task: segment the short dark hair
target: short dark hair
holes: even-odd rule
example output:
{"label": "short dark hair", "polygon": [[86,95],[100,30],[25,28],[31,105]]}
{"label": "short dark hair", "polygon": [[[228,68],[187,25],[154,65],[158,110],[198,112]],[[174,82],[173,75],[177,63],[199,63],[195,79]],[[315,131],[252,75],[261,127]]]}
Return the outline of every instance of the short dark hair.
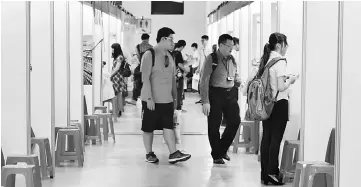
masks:
{"label": "short dark hair", "polygon": [[159,29],[157,34],[157,38],[156,39],[157,43],[159,43],[162,37],[168,37],[172,34],[176,34],[175,33],[172,29],[166,27],[162,27],[164,28]]}
{"label": "short dark hair", "polygon": [[142,34],[141,39],[142,40],[147,40],[151,37],[149,35],[145,33],[146,34]]}
{"label": "short dark hair", "polygon": [[218,41],[218,45],[222,44],[220,43],[224,44],[224,43],[228,41],[226,40],[230,40],[233,41],[232,35],[231,37],[229,34],[223,34],[219,37]]}
{"label": "short dark hair", "polygon": [[176,43],[175,48],[185,47],[186,45],[186,44],[185,40],[180,40]]}
{"label": "short dark hair", "polygon": [[193,43],[191,46],[191,47],[195,47],[197,49],[198,48],[198,44],[197,43]]}
{"label": "short dark hair", "polygon": [[235,37],[233,37],[233,40],[234,44],[239,44],[239,38]]}
{"label": "short dark hair", "polygon": [[204,35],[200,38],[208,41],[209,39],[210,38],[206,35]]}

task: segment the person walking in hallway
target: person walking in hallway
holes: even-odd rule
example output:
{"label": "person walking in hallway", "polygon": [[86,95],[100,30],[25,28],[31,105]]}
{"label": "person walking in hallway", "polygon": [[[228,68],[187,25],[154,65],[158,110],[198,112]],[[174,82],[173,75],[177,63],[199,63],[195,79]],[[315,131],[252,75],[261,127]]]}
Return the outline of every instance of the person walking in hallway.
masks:
{"label": "person walking in hallway", "polygon": [[175,163],[188,160],[191,156],[190,154],[185,154],[176,149],[173,119],[174,110],[175,110],[177,102],[176,71],[175,63],[173,59],[172,54],[168,51],[173,48],[173,36],[174,32],[172,29],[164,27],[158,31],[156,40],[157,44],[154,48],[150,48],[147,52],[144,53],[141,64],[141,68],[143,86],[141,91],[142,109],[142,122],[143,140],[146,151],[146,161],[152,163],[158,163],[159,160],[152,149],[154,134],[154,130],[163,130],[163,135],[170,153],[168,162],[172,164]]}
{"label": "person walking in hallway", "polygon": [[[270,183],[273,185],[283,185],[282,179],[279,175],[279,153],[281,141],[282,141],[286,126],[289,119],[288,112],[289,86],[294,83],[298,76],[292,75],[288,75],[286,72],[287,63],[284,57],[288,48],[287,38],[284,34],[278,33],[274,33],[270,35],[268,43],[265,46],[259,69],[256,76],[259,77],[267,70],[269,71],[269,78],[272,95],[275,99],[275,103],[270,116],[267,120],[262,121],[263,131],[261,146],[261,180],[266,186]],[[268,64],[274,64],[269,66]]]}
{"label": "person walking in hallway", "polygon": [[[203,104],[202,108],[204,113],[208,118],[208,134],[209,140],[212,150],[211,154],[215,164],[223,164],[225,163],[223,159],[230,161],[227,151],[235,136],[241,120],[239,113],[239,108],[237,100],[238,92],[235,83],[239,81],[236,77],[237,64],[231,54],[233,46],[233,41],[231,36],[227,34],[223,34],[219,38],[218,42],[219,48],[216,53],[207,56],[206,60],[205,60],[201,77],[201,97]],[[222,119],[222,113],[227,122],[227,124],[221,139],[220,136],[219,130]]]}
{"label": "person walking in hallway", "polygon": [[[199,64],[198,68],[199,67],[195,73],[200,75],[201,77],[202,73],[202,69],[207,56],[210,54],[211,54],[211,50],[208,47],[208,43],[209,37],[207,35],[203,35],[201,38],[201,41],[202,45],[200,49],[199,50],[200,57]],[[195,103],[197,104],[201,104],[202,102],[201,98],[200,100]],[[200,89],[199,87],[198,92],[200,95]],[[201,78],[200,76],[200,80],[202,80]],[[199,85],[200,87],[200,83],[199,81]]]}
{"label": "person walking in hallway", "polygon": [[139,62],[139,65],[135,68],[134,72],[133,83],[133,91],[132,104],[136,104],[137,101],[141,91],[142,85],[141,74],[140,69],[142,57],[145,52],[150,48],[154,48],[153,47],[150,43],[149,45],[149,40],[150,36],[147,34],[142,34],[141,38],[142,42],[136,46],[136,54],[138,58]]}

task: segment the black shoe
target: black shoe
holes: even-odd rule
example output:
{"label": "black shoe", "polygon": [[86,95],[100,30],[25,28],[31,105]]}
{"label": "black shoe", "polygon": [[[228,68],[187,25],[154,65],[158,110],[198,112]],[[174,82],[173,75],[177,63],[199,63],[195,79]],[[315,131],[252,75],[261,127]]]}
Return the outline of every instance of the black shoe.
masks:
{"label": "black shoe", "polygon": [[159,160],[155,154],[153,153],[155,152],[151,152],[147,154],[146,155],[146,160],[144,161],[151,163],[158,163],[159,161]]}
{"label": "black shoe", "polygon": [[226,154],[224,154],[222,158],[228,161],[230,161],[231,160],[229,156]]}
{"label": "black shoe", "polygon": [[195,102],[195,104],[201,104],[202,102],[202,100],[198,100],[200,101]]}
{"label": "black shoe", "polygon": [[122,113],[120,110],[118,113],[118,117],[121,117]]}
{"label": "black shoe", "polygon": [[186,161],[191,158],[191,155],[189,154],[185,154],[181,152],[178,149],[177,151],[169,155],[169,163],[174,164],[178,162],[181,162]]}
{"label": "black shoe", "polygon": [[213,162],[215,164],[225,164],[224,160],[221,158],[219,159],[214,159]]}
{"label": "black shoe", "polygon": [[284,185],[284,183],[280,181],[276,175],[265,175],[263,180],[263,184],[266,185],[270,185],[268,184],[279,186]]}

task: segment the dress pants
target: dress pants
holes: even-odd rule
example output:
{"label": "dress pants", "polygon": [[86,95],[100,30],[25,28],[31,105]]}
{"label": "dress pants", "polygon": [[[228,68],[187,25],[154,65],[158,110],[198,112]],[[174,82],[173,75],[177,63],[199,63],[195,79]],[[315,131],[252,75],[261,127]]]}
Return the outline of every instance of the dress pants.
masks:
{"label": "dress pants", "polygon": [[272,111],[270,118],[262,122],[263,132],[261,144],[261,165],[262,175],[270,174],[271,175],[279,175],[279,155],[280,145],[284,134],[288,119],[288,100],[283,99],[276,102]]}
{"label": "dress pants", "polygon": [[[238,94],[238,89],[234,87],[229,89],[214,87],[210,87],[209,91],[210,109],[210,113],[208,117],[208,136],[209,140],[212,150],[211,154],[213,159],[217,159],[221,158],[225,154],[232,143],[241,122],[240,117],[240,112],[239,107],[237,102]],[[227,122],[227,124],[221,139],[220,136],[219,129],[221,124],[222,118],[222,113]]]}

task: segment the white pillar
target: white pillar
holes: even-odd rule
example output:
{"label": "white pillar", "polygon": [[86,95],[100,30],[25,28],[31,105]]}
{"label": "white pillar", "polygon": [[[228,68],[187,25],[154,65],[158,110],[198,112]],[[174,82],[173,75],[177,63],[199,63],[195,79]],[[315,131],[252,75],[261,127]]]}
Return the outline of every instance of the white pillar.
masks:
{"label": "white pillar", "polygon": [[[306,16],[306,22],[304,27],[306,27],[304,40],[305,44],[305,60],[306,66],[304,77],[305,90],[302,90],[304,97],[304,125],[303,145],[304,147],[304,160],[319,161],[324,161],[326,152],[327,145],[331,129],[336,127],[336,100],[337,58],[338,16],[338,2],[305,2],[307,7],[305,12]],[[322,9],[322,14],[319,13]]]}
{"label": "white pillar", "polygon": [[361,31],[361,24],[360,20],[361,16],[361,2],[344,2],[343,19],[343,28],[342,56],[342,80],[341,103],[341,111],[340,146],[339,154],[340,152],[339,187],[348,186],[354,186],[359,183],[358,178],[358,171],[361,167],[360,158],[361,153],[360,138],[361,126],[359,120],[361,102],[360,98],[361,88],[361,75],[360,71],[361,67],[359,53],[360,55]]}
{"label": "white pillar", "polygon": [[66,47],[67,47],[66,43],[67,39],[66,34],[67,33],[66,28],[66,10],[67,6],[65,1],[58,1],[54,3],[54,55],[55,59],[54,64],[55,73],[54,77],[55,87],[55,126],[67,126],[67,121],[68,117],[67,110],[68,106],[67,95],[67,88],[68,90],[67,81],[67,51]]}
{"label": "white pillar", "polygon": [[36,137],[46,137],[51,139],[52,126],[51,123],[51,98],[51,83],[51,51],[51,31],[50,2],[43,1],[45,2],[32,2],[31,5],[31,62],[32,66],[31,77],[31,124]]}
{"label": "white pillar", "polygon": [[83,107],[84,103],[83,94],[83,61],[82,57],[83,53],[82,44],[82,38],[83,34],[82,31],[83,27],[82,22],[82,3],[77,1],[69,2],[70,26],[69,30],[70,38],[70,119],[73,120],[83,121]]}
{"label": "white pillar", "polygon": [[9,155],[27,154],[30,153],[30,104],[30,92],[29,72],[30,50],[30,36],[30,22],[29,18],[30,2],[9,2],[1,2],[1,49],[1,71],[2,75],[1,108],[1,140],[3,152],[5,157]]}

